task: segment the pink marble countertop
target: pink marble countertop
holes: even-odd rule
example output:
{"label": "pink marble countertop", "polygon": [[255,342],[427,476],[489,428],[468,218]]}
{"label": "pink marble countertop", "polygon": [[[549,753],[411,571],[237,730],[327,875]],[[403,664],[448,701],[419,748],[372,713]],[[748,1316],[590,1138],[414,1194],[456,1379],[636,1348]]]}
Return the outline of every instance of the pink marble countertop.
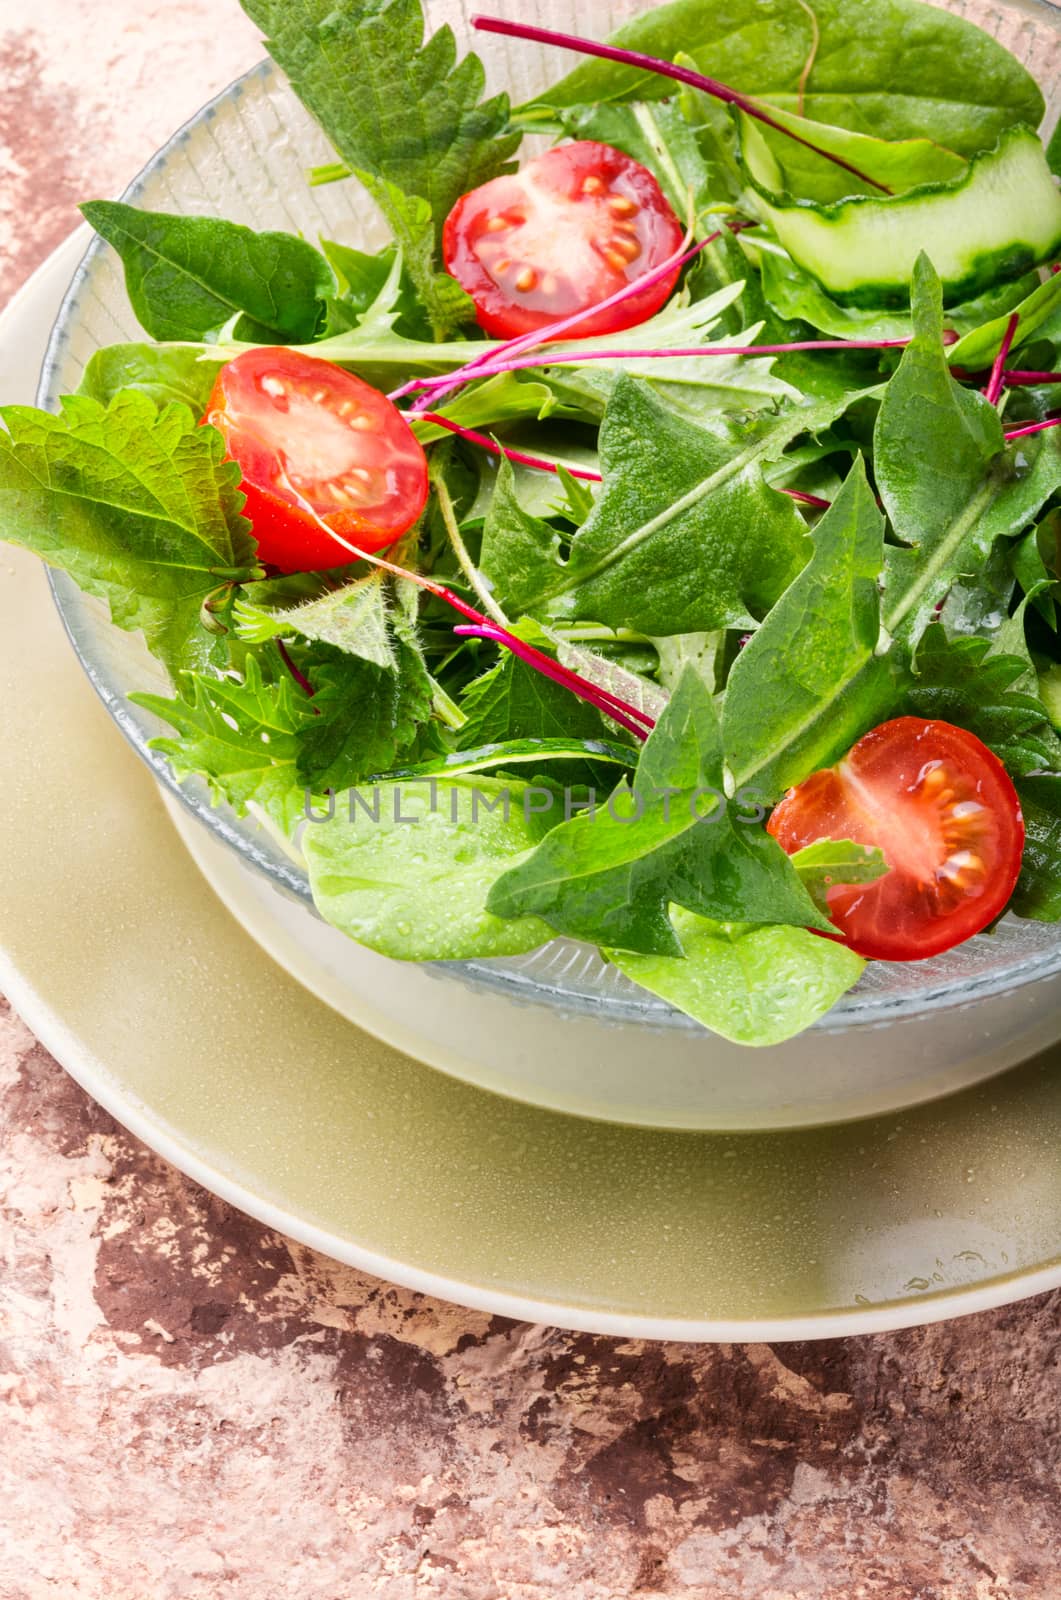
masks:
{"label": "pink marble countertop", "polygon": [[[1051,1600],[1061,1594],[1061,1295],[922,1331],[820,1344],[700,1348],[624,1342],[510,1323],[416,1297],[316,1256],[233,1212],[139,1145],[83,1094],[0,1003],[0,1600],[427,1600],[611,1600],[632,1595],[695,1600]],[[254,32],[232,0],[107,0],[8,0],[0,9],[0,301],[75,224],[77,199],[117,193],[150,152],[207,97],[262,54]]]}

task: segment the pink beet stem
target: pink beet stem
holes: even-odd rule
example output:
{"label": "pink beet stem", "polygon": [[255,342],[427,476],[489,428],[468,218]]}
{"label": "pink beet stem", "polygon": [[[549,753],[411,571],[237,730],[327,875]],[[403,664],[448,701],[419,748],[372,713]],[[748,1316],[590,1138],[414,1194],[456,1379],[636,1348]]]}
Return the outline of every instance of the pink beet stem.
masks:
{"label": "pink beet stem", "polygon": [[793,133],[775,120],[753,100],[714,79],[645,54],[608,45],[569,34],[485,16],[472,16],[472,24],[477,30],[554,46],[616,62],[668,77],[687,84],[726,104],[731,105],[846,171],[884,194],[891,195],[892,190],[842,158],[823,150],[808,139]]}
{"label": "pink beet stem", "polygon": [[654,724],[646,717],[647,727],[641,726],[633,717],[642,718],[641,713],[608,695],[596,686],[570,673],[523,641],[492,624],[480,626],[461,625],[454,630],[458,635],[483,639],[503,646],[543,675],[558,683],[588,703],[641,740],[645,740]]}
{"label": "pink beet stem", "polygon": [[1003,437],[1008,441],[1038,433],[1061,425],[1061,415],[1049,419],[1006,431]]}
{"label": "pink beet stem", "polygon": [[[503,456],[509,460],[532,468],[558,474],[559,469],[557,464],[546,459],[503,447],[489,436],[475,430],[467,428],[434,412],[422,411],[417,414],[421,420],[432,423],[496,455]],[[600,483],[602,479],[599,473],[571,467],[567,469],[574,478]]]}
{"label": "pink beet stem", "polygon": [[1004,387],[1028,387],[1061,383],[1061,372],[1040,372],[1032,370],[1008,369],[1002,373]]}
{"label": "pink beet stem", "polygon": [[1019,313],[1015,312],[1009,318],[984,394],[990,405],[997,405],[1003,391],[1005,366],[1020,320]]}
{"label": "pink beet stem", "polygon": [[775,486],[779,487],[779,491],[800,503],[819,509],[828,510],[833,502],[809,493],[785,487]]}

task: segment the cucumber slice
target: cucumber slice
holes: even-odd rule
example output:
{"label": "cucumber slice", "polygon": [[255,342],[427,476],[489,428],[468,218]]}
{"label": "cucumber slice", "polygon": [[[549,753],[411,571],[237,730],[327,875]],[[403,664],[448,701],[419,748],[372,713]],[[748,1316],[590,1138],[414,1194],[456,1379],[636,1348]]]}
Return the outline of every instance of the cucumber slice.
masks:
{"label": "cucumber slice", "polygon": [[829,205],[800,200],[773,188],[780,170],[776,157],[752,120],[741,114],[741,156],[760,211],[792,258],[835,299],[845,304],[872,307],[908,305],[909,285],[919,253],[930,256],[943,285],[945,303],[954,303],[981,293],[991,283],[1019,276],[1061,250],[1061,196],[1036,133],[1020,125],[1007,131],[993,150],[973,159],[961,175],[947,181],[920,185],[894,197],[858,195]]}

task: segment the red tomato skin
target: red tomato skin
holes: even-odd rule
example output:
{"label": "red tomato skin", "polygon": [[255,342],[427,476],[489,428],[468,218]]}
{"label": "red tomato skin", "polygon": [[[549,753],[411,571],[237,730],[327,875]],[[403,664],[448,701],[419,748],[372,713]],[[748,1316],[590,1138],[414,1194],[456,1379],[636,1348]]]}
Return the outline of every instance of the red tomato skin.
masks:
{"label": "red tomato skin", "polygon": [[[285,347],[269,347],[247,351],[220,369],[202,421],[218,428],[225,439],[227,456],[241,467],[245,515],[250,519],[262,562],[285,573],[324,570],[353,563],[358,557],[330,536],[278,478],[299,466],[299,449],[315,443],[304,435],[315,419],[309,405],[319,406],[321,427],[337,428],[340,445],[348,424],[340,419],[343,405],[351,416],[366,423],[347,444],[348,451],[371,450],[382,492],[375,504],[336,510],[327,485],[307,484],[299,491],[325,526],[358,549],[373,553],[389,546],[419,520],[429,491],[426,456],[401,413],[386,397],[337,365]],[[284,418],[270,412],[269,395],[262,389],[262,377],[284,383],[301,410],[286,437]],[[284,461],[279,460],[276,436],[284,436]],[[343,473],[334,481],[343,487]]]}
{"label": "red tomato skin", "polygon": [[[787,792],[770,817],[766,828],[789,855],[821,839],[846,839],[883,850],[892,870],[868,885],[835,885],[828,893],[829,915],[838,928],[837,940],[865,958],[901,962],[926,959],[946,952],[990,925],[1008,905],[1020,873],[1025,833],[1019,798],[1004,765],[970,732],[946,723],[905,716],[879,726],[863,737],[836,768],[820,770]],[[902,842],[901,811],[907,805],[917,814],[916,789],[931,765],[941,763],[945,774],[940,786],[956,780],[964,801],[978,804],[982,818],[972,842],[991,854],[984,877],[972,876],[968,895],[945,884],[942,892],[950,895],[954,906],[941,914],[933,911],[934,890],[921,884],[892,859],[894,853],[853,791],[850,776],[885,805],[893,798],[896,836]]]}
{"label": "red tomato skin", "polygon": [[[649,170],[610,145],[580,141],[556,147],[514,174],[498,178],[461,197],[443,226],[443,255],[446,267],[476,303],[478,323],[490,337],[506,340],[537,331],[585,307],[589,309],[678,253],[684,236],[682,225]],[[565,236],[553,236],[551,258],[525,257],[538,280],[534,290],[523,294],[506,287],[481,259],[480,248],[502,246],[488,237],[491,219],[532,210],[536,187],[549,192],[571,216]],[[677,268],[613,308],[582,320],[564,339],[580,339],[608,334],[638,325],[658,312],[675,289],[681,269]],[[580,281],[570,284],[563,277],[573,258],[569,243],[585,243],[594,231],[601,237],[582,253]],[[608,248],[627,250],[630,237],[640,248],[634,260],[605,259]],[[611,214],[608,201],[634,207],[629,216]],[[604,184],[604,194],[587,196],[582,189],[585,182]],[[551,293],[544,287],[551,276],[565,280]]]}

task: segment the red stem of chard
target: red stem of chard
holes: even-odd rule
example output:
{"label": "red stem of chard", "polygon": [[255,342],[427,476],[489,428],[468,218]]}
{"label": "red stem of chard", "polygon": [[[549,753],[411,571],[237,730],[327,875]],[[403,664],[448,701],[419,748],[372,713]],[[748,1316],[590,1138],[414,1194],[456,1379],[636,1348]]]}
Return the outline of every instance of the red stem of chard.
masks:
{"label": "red stem of chard", "polygon": [[1015,312],[1009,318],[984,394],[989,404],[997,405],[1002,394],[1005,376],[1005,366],[1020,320],[1019,313]]}
{"label": "red stem of chard", "polygon": [[1040,372],[1032,370],[1009,369],[1002,373],[1004,386],[1008,388],[1019,387],[1030,387],[1061,383],[1061,372]]}
{"label": "red stem of chard", "polygon": [[[434,424],[496,455],[503,456],[509,460],[529,467],[558,474],[558,465],[550,460],[500,446],[493,438],[475,430],[467,428],[435,412],[422,411],[417,414],[420,419]],[[572,467],[566,469],[573,478],[599,483],[603,480],[599,473]]]}
{"label": "red stem of chard", "polygon": [[477,30],[554,46],[616,62],[683,82],[726,104],[736,107],[751,117],[808,149],[884,194],[891,195],[894,191],[839,156],[823,150],[808,139],[794,133],[775,120],[754,101],[715,79],[645,54],[585,39],[574,35],[484,16],[472,16],[471,23]]}
{"label": "red stem of chard", "polygon": [[[332,530],[307,499],[287,479],[283,484],[320,529],[351,555],[413,584],[449,605],[475,626],[470,630],[461,630],[502,645],[537,670],[557,682],[641,739],[645,739],[655,724],[647,714],[560,664],[468,604],[449,588],[424,575],[407,570],[375,553],[363,550]],[[281,650],[290,669],[297,672],[286,651]]]}
{"label": "red stem of chard", "polygon": [[1061,415],[1049,419],[1006,431],[1003,437],[1008,441],[1038,433],[1061,425]]}

